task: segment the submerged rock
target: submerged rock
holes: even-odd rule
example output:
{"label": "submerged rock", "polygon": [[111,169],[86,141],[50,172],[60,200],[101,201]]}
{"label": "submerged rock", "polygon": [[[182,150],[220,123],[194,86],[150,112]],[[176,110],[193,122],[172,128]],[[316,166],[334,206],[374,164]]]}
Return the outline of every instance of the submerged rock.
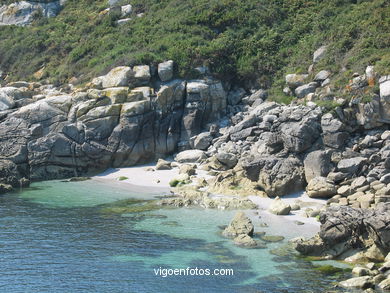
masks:
{"label": "submerged rock", "polygon": [[69,179],[69,182],[77,182],[91,180],[91,177],[73,177]]}
{"label": "submerged rock", "polygon": [[261,235],[261,239],[267,242],[279,242],[284,240],[286,238],[282,236],[267,235],[263,235],[262,237]]}
{"label": "submerged rock", "polygon": [[0,183],[0,194],[7,193],[7,192],[11,192],[13,189],[13,187],[12,186],[8,184],[4,184]]}
{"label": "submerged rock", "polygon": [[243,234],[248,236],[252,236],[254,231],[254,227],[251,220],[242,212],[238,212],[234,217],[230,224],[229,225],[222,233],[224,236],[229,237],[236,237]]}
{"label": "submerged rock", "polygon": [[236,245],[248,248],[265,248],[266,246],[262,243],[245,234],[241,234],[236,237],[233,240]]}

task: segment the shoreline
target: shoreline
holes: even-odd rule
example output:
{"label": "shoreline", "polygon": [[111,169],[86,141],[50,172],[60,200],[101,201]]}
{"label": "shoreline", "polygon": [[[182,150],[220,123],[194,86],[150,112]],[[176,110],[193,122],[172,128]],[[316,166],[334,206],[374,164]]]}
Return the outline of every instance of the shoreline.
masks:
{"label": "shoreline", "polygon": [[[92,179],[119,187],[128,189],[132,191],[149,193],[153,196],[172,194],[171,188],[168,182],[174,177],[179,175],[179,168],[175,167],[170,170],[155,170],[155,164],[145,164],[137,166],[121,168],[111,168],[95,176],[91,177]],[[308,236],[308,231],[311,231],[310,235],[313,236],[320,230],[320,223],[313,217],[306,217],[302,215],[306,208],[320,209],[326,202],[325,200],[309,198],[303,190],[302,193],[297,193],[280,197],[283,201],[289,204],[293,204],[297,200],[301,201],[304,206],[299,210],[291,211],[289,215],[274,215],[267,210],[274,198],[267,198],[254,195],[250,195],[246,196],[259,207],[256,209],[247,210],[247,216],[251,218],[254,222],[258,222],[259,218],[264,219],[268,221],[283,222],[289,226],[294,222],[293,229],[301,230],[304,235]],[[202,170],[197,169],[196,179],[205,177],[206,172]],[[233,197],[232,195],[212,194],[213,197]],[[123,176],[128,178],[123,180],[118,179]],[[295,222],[301,222],[301,225],[296,224]]]}

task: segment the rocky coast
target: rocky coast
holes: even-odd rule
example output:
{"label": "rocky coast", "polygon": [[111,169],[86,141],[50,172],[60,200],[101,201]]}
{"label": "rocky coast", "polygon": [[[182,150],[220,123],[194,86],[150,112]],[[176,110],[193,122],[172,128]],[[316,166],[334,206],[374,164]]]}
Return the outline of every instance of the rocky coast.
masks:
{"label": "rocky coast", "polygon": [[[214,78],[204,70],[199,70],[202,77],[196,80],[175,79],[175,62],[167,61],[156,65],[120,66],[82,86],[67,84],[59,87],[39,82],[4,82],[0,90],[0,192],[7,192],[15,188],[28,185],[30,181],[67,178],[96,174],[110,168],[105,177],[142,184],[134,172],[115,173],[115,168],[127,167],[157,161],[154,167],[146,167],[143,184],[172,187],[173,196],[160,200],[158,204],[180,207],[194,205],[211,208],[257,210],[262,198],[270,203],[266,207],[271,213],[282,216],[300,212],[306,218],[319,219],[321,226],[319,234],[310,239],[296,239],[293,244],[300,253],[331,259],[340,259],[361,264],[353,270],[357,277],[339,284],[344,287],[389,289],[390,197],[390,76],[377,76],[373,67],[369,65],[365,72],[353,74],[350,81],[341,88],[330,87],[331,71],[315,71],[315,63],[326,51],[324,47],[314,53],[314,64],[306,74],[288,74],[284,94],[296,96],[295,103],[287,105],[276,103],[265,89],[246,89]],[[224,232],[242,246],[262,246],[252,239],[253,229],[245,215],[239,213]],[[287,201],[282,197],[304,191],[308,200],[318,203],[318,198],[324,204],[307,206],[303,201]],[[333,109],[325,109],[319,101],[332,101]],[[173,160],[165,160],[173,155]]]}

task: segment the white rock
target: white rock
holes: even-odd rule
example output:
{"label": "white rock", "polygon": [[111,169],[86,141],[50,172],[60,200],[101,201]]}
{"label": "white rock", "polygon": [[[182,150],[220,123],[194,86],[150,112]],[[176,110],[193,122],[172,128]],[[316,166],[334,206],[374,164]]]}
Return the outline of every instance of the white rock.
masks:
{"label": "white rock", "polygon": [[134,65],[133,70],[135,73],[135,78],[140,80],[143,81],[147,82],[150,80],[151,76],[150,71],[150,67],[147,65],[142,65],[138,66],[135,66]]}
{"label": "white rock", "polygon": [[129,81],[132,75],[134,74],[131,68],[126,66],[121,66],[113,69],[106,75],[102,77],[102,86],[103,88],[107,88],[123,86],[127,86],[129,85]]}
{"label": "white rock", "polygon": [[313,63],[316,63],[320,61],[325,55],[327,50],[327,46],[322,46],[314,52],[313,57]]}
{"label": "white rock", "polygon": [[358,277],[349,279],[341,282],[339,283],[341,287],[348,288],[352,288],[365,289],[373,287],[373,285],[374,285],[371,277],[367,276],[361,276],[363,277]]}
{"label": "white rock", "polygon": [[319,85],[315,82],[311,82],[311,83],[300,86],[295,89],[295,93],[298,98],[303,98],[312,92],[313,94],[318,86]]}
{"label": "white rock", "polygon": [[171,60],[158,64],[158,74],[162,82],[163,81],[168,81],[172,79],[173,75],[174,62]]}
{"label": "white rock", "polygon": [[54,17],[58,14],[61,9],[63,4],[66,1],[58,1],[60,0],[46,3],[43,1],[16,1],[8,5],[4,5],[0,6],[0,25],[19,25],[23,26],[28,25],[34,20],[34,16],[36,12],[41,12],[44,17]]}
{"label": "white rock", "polygon": [[387,130],[383,132],[381,136],[381,139],[384,140],[390,139],[390,130]]}
{"label": "white rock", "polygon": [[330,83],[330,79],[328,78],[326,79],[321,83],[321,87],[324,87],[329,85]]}
{"label": "white rock", "polygon": [[176,155],[175,160],[176,161],[180,163],[193,163],[197,162],[202,159],[205,159],[206,157],[204,151],[200,150],[188,150],[180,152]]}
{"label": "white rock", "polygon": [[289,74],[285,76],[286,83],[289,87],[294,88],[304,85],[308,76],[307,74]]}
{"label": "white rock", "polygon": [[276,197],[269,207],[268,210],[270,212],[276,215],[287,215],[289,214],[291,210],[291,206],[282,201],[279,197]]}
{"label": "white rock", "polygon": [[117,19],[117,24],[120,25],[122,25],[132,20],[130,19],[132,18],[126,18],[118,20]]}
{"label": "white rock", "polygon": [[319,176],[312,179],[311,179],[307,187],[307,193],[309,197],[314,198],[329,198],[337,193],[337,191],[334,183],[328,181],[326,177],[323,177]]}
{"label": "white rock", "polygon": [[0,111],[11,109],[15,107],[15,100],[19,99],[21,94],[20,90],[18,88],[10,87],[3,87],[5,88],[0,88]]}
{"label": "white rock", "polygon": [[329,77],[331,73],[330,72],[326,70],[321,70],[323,71],[318,72],[314,78],[314,82],[315,81],[321,82],[325,80]]}
{"label": "white rock", "polygon": [[368,276],[370,274],[370,270],[367,268],[362,267],[358,266],[357,266],[353,268],[352,273],[353,275],[360,276]]}
{"label": "white rock", "polygon": [[128,4],[128,5],[121,6],[121,16],[124,17],[125,17],[131,14],[132,10],[132,5]]}
{"label": "white rock", "polygon": [[365,73],[367,77],[368,80],[374,79],[376,75],[376,73],[374,69],[374,66],[367,66]]}
{"label": "white rock", "polygon": [[378,287],[382,289],[383,290],[390,290],[390,276],[387,277],[387,278],[378,284]]}
{"label": "white rock", "polygon": [[0,111],[12,109],[14,106],[15,108],[15,103],[12,97],[11,97],[7,95],[0,95]]}
{"label": "white rock", "polygon": [[386,100],[390,99],[390,75],[386,76],[385,76],[380,79],[380,96],[381,98]]}
{"label": "white rock", "polygon": [[150,109],[150,102],[145,100],[141,101],[138,101],[126,103],[123,104],[121,110],[122,115],[129,117],[143,114],[149,111]]}
{"label": "white rock", "polygon": [[277,116],[276,115],[268,114],[269,115],[264,115],[263,117],[263,121],[267,122],[272,123],[276,120],[277,120]]}

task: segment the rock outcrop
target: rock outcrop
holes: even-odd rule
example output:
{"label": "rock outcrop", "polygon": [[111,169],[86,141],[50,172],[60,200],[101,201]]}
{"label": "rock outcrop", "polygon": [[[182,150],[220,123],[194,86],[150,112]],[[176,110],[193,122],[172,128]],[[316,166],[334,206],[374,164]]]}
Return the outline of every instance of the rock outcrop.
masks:
{"label": "rock outcrop", "polygon": [[[207,184],[216,192],[240,193],[266,195],[273,197],[289,194],[307,189],[309,196],[329,198],[328,205],[350,205],[363,208],[374,207],[379,203],[389,201],[390,167],[389,149],[390,137],[386,120],[379,120],[366,111],[357,107],[361,102],[345,104],[328,113],[314,103],[283,105],[267,100],[268,93],[262,89],[248,93],[242,88],[224,83],[209,76],[199,80],[188,80],[175,79],[174,61],[167,61],[156,67],[151,65],[123,66],[114,68],[105,75],[95,78],[84,88],[75,89],[70,86],[57,87],[36,83],[20,82],[10,83],[0,89],[0,159],[11,161],[16,165],[21,178],[37,180],[70,177],[101,171],[109,167],[129,166],[155,160],[176,153],[175,159],[181,163],[198,163],[200,169],[207,170],[213,178]],[[325,80],[331,78],[331,71],[319,71],[311,81],[312,75],[304,74],[294,74],[286,76],[286,82],[291,92],[311,83],[316,83],[316,90],[302,99],[307,99],[310,94],[321,96]],[[382,111],[385,107],[387,96],[387,77],[381,77],[380,82],[381,97],[379,101]],[[366,87],[377,81],[372,68],[367,68],[366,82],[356,84],[360,87]],[[369,125],[360,123],[362,117],[371,121]]]}
{"label": "rock outcrop", "polygon": [[222,234],[227,237],[236,237],[239,235],[244,234],[250,236],[252,236],[254,231],[254,227],[250,219],[242,212],[238,212],[233,219],[229,225],[223,232]]}
{"label": "rock outcrop", "polygon": [[320,214],[321,229],[319,235],[309,240],[298,241],[296,244],[296,249],[303,254],[326,256],[334,258],[346,255],[350,251],[356,251],[356,249],[365,250],[374,247],[384,254],[383,259],[390,250],[390,203],[382,203],[375,209],[360,209],[344,206],[337,206],[330,207],[325,211]]}
{"label": "rock outcrop", "polygon": [[40,15],[47,17],[55,17],[59,13],[63,6],[66,0],[36,0],[32,1],[20,1],[16,2],[6,5],[0,6],[0,25],[18,25],[23,26],[31,24],[34,19]]}
{"label": "rock outcrop", "polygon": [[[107,75],[96,78],[85,89],[71,90],[61,90],[36,83],[21,82],[0,89],[0,160],[10,161],[16,164],[21,176],[37,180],[72,177],[87,173],[101,171],[109,167],[128,166],[154,160],[176,152],[179,145],[189,148],[191,136],[199,134],[205,125],[223,116],[226,111],[226,93],[220,82],[213,80],[187,82],[183,80],[176,80],[154,84],[149,81],[151,77],[149,66],[136,66],[132,68],[123,66],[112,69]],[[182,160],[191,161],[188,156]]]}

